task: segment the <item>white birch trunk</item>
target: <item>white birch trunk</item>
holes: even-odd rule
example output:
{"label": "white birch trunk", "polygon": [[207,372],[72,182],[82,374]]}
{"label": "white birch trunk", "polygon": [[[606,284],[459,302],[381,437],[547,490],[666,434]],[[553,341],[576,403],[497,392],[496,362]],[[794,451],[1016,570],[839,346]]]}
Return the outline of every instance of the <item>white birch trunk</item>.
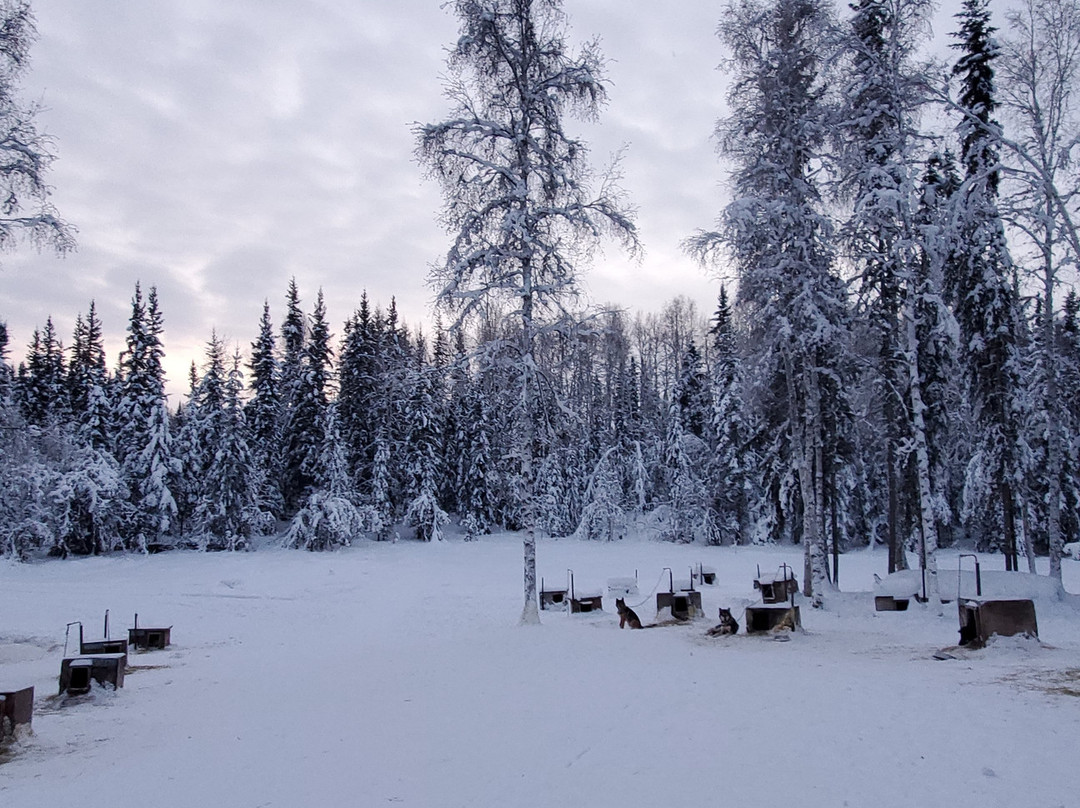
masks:
{"label": "white birch trunk", "polygon": [[922,544],[921,563],[925,582],[924,593],[932,612],[942,615],[942,606],[939,587],[937,558],[938,538],[933,507],[933,491],[930,476],[930,467],[926,436],[924,413],[925,407],[921,391],[921,379],[918,363],[918,344],[916,328],[915,292],[911,287],[915,280],[909,277],[905,303],[905,325],[906,349],[909,378],[909,392],[912,415],[912,431],[915,450],[919,497]]}
{"label": "white birch trunk", "polygon": [[1019,521],[1018,538],[1023,547],[1028,566],[1029,573],[1033,574],[1037,574],[1036,563],[1036,559],[1032,542],[1028,538],[1030,534],[1029,525],[1029,516],[1027,507],[1021,499],[1021,503],[1018,509],[1020,513],[1021,517]]}
{"label": "white birch trunk", "polygon": [[535,382],[534,341],[532,315],[533,301],[531,290],[532,276],[527,263],[523,272],[523,285],[526,290],[522,300],[522,396],[521,407],[523,432],[522,471],[526,503],[526,522],[523,543],[523,567],[524,603],[520,623],[524,625],[540,625],[537,592],[536,555],[536,523],[537,515],[535,486],[533,476],[534,410]]}
{"label": "white birch trunk", "polygon": [[794,365],[789,348],[785,345],[783,349],[789,399],[788,404],[793,453],[799,482],[803,513],[802,517],[804,556],[804,594],[810,598],[813,608],[823,608],[825,604],[824,591],[828,583],[826,566],[827,562],[822,540],[818,494],[814,473],[814,459],[819,448],[813,434],[820,423],[820,398],[817,387],[816,370],[810,366],[806,371],[805,396],[805,415],[800,416]]}
{"label": "white birch trunk", "polygon": [[1062,465],[1061,434],[1057,415],[1058,411],[1057,356],[1054,320],[1054,288],[1056,277],[1052,249],[1054,231],[1052,222],[1053,200],[1047,199],[1047,231],[1043,247],[1044,313],[1043,333],[1044,347],[1044,395],[1043,408],[1047,431],[1048,499],[1047,523],[1049,562],[1049,576],[1057,582],[1060,594],[1064,592],[1063,586],[1061,561],[1063,545],[1060,527],[1061,515],[1061,475]]}

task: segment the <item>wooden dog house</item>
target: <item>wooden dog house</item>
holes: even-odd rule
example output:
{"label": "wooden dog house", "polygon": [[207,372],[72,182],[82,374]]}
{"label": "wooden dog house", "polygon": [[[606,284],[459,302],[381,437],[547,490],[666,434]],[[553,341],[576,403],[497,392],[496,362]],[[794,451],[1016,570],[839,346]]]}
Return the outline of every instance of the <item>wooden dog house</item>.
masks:
{"label": "wooden dog house", "polygon": [[671,568],[664,568],[669,574],[669,591],[656,593],[656,608],[658,613],[664,609],[669,609],[673,618],[681,620],[687,620],[703,615],[701,592],[694,588],[693,579],[693,569],[689,579],[675,582]]}
{"label": "wooden dog house", "polygon": [[688,620],[703,614],[701,598],[701,592],[696,590],[684,590],[677,592],[658,592],[656,596],[657,612],[665,608],[669,608],[673,617],[682,620]]}
{"label": "wooden dog house", "polygon": [[[133,645],[139,650],[163,649],[169,646],[171,642],[171,627],[139,627],[138,622],[138,613],[134,617],[134,628],[128,629],[128,644]],[[541,599],[541,608],[544,603]]]}
{"label": "wooden dog house", "polygon": [[[84,627],[81,621],[74,621],[67,626],[69,632],[72,625],[79,625],[79,656],[87,656],[109,654],[123,654],[125,658],[124,662],[126,666],[126,657],[128,642],[122,639],[111,639],[109,635],[109,610],[105,611],[103,634],[105,639],[86,641],[84,637]],[[65,654],[66,656],[68,639],[65,635]]]}
{"label": "wooden dog house", "polygon": [[792,596],[798,592],[798,582],[792,568],[786,564],[782,564],[775,573],[767,573],[763,575],[758,566],[757,575],[753,583],[754,588],[760,590],[763,603],[768,604],[784,603]]}
{"label": "wooden dog house", "polygon": [[1038,632],[1035,608],[1033,601],[1028,599],[1006,600],[990,600],[960,599],[958,603],[960,630],[959,645],[983,645],[993,636],[1012,636],[1021,635],[1037,638]]}
{"label": "wooden dog house", "polygon": [[787,629],[793,631],[802,627],[799,606],[784,604],[771,604],[769,605],[753,606],[747,607],[745,612],[746,626],[746,633],[750,634]]}
{"label": "wooden dog house", "polygon": [[126,660],[126,654],[115,653],[111,654],[84,655],[63,659],[59,681],[59,694],[75,695],[89,692],[94,681],[103,686],[111,685],[115,690],[123,686]]}
{"label": "wooden dog house", "polygon": [[128,641],[121,639],[107,639],[91,641],[83,641],[80,637],[80,655],[87,656],[91,655],[112,654],[127,654]]}
{"label": "wooden dog house", "polygon": [[639,593],[636,571],[634,577],[615,577],[607,579],[607,593],[609,597],[620,598],[636,597]]}
{"label": "wooden dog house", "polygon": [[595,611],[602,611],[602,592],[590,590],[580,592],[570,598],[571,613],[589,613]]}
{"label": "wooden dog house", "polygon": [[579,591],[575,588],[573,571],[568,569],[569,596],[571,613],[589,613],[595,611],[602,611],[602,594],[601,590],[585,589]]}
{"label": "wooden dog house", "polygon": [[909,604],[909,598],[899,598],[889,595],[879,595],[875,597],[875,611],[907,611]]}
{"label": "wooden dog house", "polygon": [[22,727],[30,728],[32,722],[34,695],[33,686],[13,691],[0,691],[0,741],[10,738],[14,738]]}
{"label": "wooden dog house", "polygon": [[566,587],[556,588],[548,588],[545,583],[542,577],[539,595],[539,605],[541,610],[558,608],[561,609],[566,609],[568,590]]}
{"label": "wooden dog house", "polygon": [[163,649],[171,645],[171,627],[152,628],[142,627],[129,629],[128,645],[133,645],[139,650]]}

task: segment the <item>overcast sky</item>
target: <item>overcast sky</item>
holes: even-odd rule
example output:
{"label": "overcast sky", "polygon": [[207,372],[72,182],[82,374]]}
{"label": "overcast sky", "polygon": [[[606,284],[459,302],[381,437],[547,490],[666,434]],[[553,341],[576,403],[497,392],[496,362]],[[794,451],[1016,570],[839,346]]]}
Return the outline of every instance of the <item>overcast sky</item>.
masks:
{"label": "overcast sky", "polygon": [[[385,306],[393,294],[407,323],[430,322],[432,293],[425,283],[428,267],[443,256],[449,240],[435,220],[442,200],[414,161],[412,124],[437,121],[449,112],[440,80],[458,22],[439,0],[188,0],[179,3],[127,0],[35,0],[39,34],[23,93],[46,105],[38,124],[55,138],[58,159],[51,172],[56,207],[78,230],[78,251],[62,260],[24,247],[0,258],[0,320],[7,321],[15,358],[50,314],[67,346],[75,317],[95,300],[105,327],[110,367],[122,345],[135,281],[157,286],[163,310],[170,390],[186,389],[186,366],[198,360],[212,329],[246,350],[254,337],[265,297],[279,326],[288,279],[295,275],[306,312],[323,287],[335,336],[366,288],[371,301]],[[584,276],[594,300],[653,312],[674,295],[685,294],[711,312],[720,284],[679,251],[679,242],[696,229],[712,225],[723,203],[723,170],[710,136],[723,107],[722,47],[714,32],[723,3],[686,0],[662,4],[621,0],[565,0],[572,44],[597,35],[609,60],[610,100],[598,125],[566,125],[590,143],[597,167],[624,144],[624,183],[636,207],[645,258],[632,263],[612,244]],[[940,15],[936,28],[953,30],[953,19]]]}

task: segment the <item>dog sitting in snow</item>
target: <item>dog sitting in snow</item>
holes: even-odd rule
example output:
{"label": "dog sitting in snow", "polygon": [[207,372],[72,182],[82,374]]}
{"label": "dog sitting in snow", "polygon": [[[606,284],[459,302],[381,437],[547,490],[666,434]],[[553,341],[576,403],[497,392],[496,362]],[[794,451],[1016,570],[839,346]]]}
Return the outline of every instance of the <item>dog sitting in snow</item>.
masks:
{"label": "dog sitting in snow", "polygon": [[719,624],[708,630],[708,636],[723,636],[737,634],[739,625],[729,609],[721,607],[719,610]]}
{"label": "dog sitting in snow", "polygon": [[638,616],[631,608],[627,606],[623,598],[616,598],[616,608],[620,618],[619,628],[621,629],[628,625],[632,629],[641,629],[642,625]]}

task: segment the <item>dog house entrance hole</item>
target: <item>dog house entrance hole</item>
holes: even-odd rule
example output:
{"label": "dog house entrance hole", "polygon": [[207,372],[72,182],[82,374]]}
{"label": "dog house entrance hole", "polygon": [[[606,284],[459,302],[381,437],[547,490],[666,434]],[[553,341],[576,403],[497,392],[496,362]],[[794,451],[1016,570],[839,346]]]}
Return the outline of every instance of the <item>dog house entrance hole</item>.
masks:
{"label": "dog house entrance hole", "polygon": [[74,666],[70,667],[69,684],[67,690],[68,693],[83,693],[89,691],[91,684],[91,668],[88,664],[83,666]]}

